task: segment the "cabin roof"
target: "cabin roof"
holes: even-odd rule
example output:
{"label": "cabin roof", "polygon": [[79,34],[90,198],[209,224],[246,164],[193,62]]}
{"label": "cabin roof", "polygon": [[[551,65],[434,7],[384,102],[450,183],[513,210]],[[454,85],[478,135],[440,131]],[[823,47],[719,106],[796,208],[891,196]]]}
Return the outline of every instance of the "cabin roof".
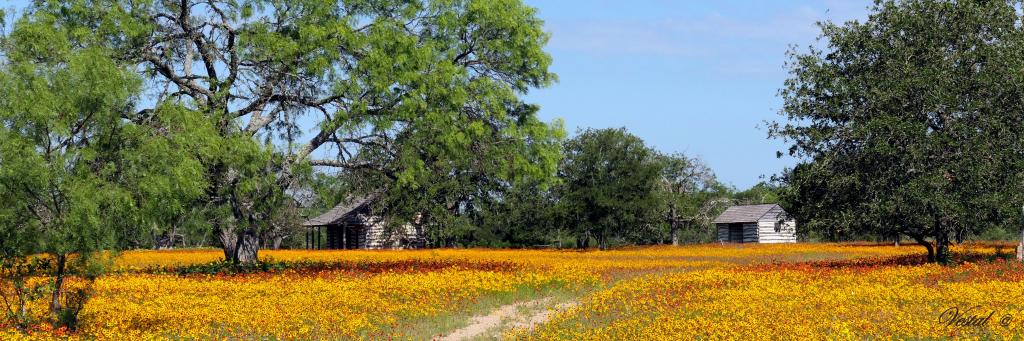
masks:
{"label": "cabin roof", "polygon": [[305,221],[302,226],[325,226],[338,224],[351,214],[355,213],[376,199],[377,195],[371,194],[358,197],[351,197],[347,200],[340,203],[326,212],[318,216]]}
{"label": "cabin roof", "polygon": [[728,208],[717,217],[714,221],[714,223],[746,223],[757,222],[763,219],[769,212],[778,207],[779,211],[784,212],[778,204],[760,204],[758,205],[742,205],[732,206]]}

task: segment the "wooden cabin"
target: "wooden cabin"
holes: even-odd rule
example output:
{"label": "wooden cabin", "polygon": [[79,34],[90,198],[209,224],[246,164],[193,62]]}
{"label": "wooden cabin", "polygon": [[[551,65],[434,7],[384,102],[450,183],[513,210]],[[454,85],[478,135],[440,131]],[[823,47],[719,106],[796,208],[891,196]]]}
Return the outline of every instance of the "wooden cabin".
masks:
{"label": "wooden cabin", "polygon": [[324,213],[303,223],[307,229],[306,240],[306,246],[310,249],[385,249],[418,248],[423,247],[425,241],[421,228],[407,223],[396,228],[388,228],[388,224],[383,217],[373,214],[372,205],[376,199],[375,195],[351,199],[336,206]]}
{"label": "wooden cabin", "polygon": [[778,204],[762,204],[760,205],[742,205],[729,207],[713,221],[717,228],[719,241],[733,243],[791,243],[796,242],[796,222]]}

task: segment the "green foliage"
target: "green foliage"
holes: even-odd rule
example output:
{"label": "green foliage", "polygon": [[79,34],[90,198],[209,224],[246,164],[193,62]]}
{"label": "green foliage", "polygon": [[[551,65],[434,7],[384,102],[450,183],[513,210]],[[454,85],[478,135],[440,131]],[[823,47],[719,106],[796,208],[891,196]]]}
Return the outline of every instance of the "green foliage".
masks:
{"label": "green foliage", "polygon": [[281,271],[289,268],[300,267],[303,262],[259,262],[240,264],[225,260],[221,261],[183,266],[168,269],[158,268],[148,269],[149,272],[162,273],[173,273],[180,276],[195,275],[226,275],[250,273],[257,273],[277,271]]}
{"label": "green foliage", "polygon": [[982,230],[973,236],[972,240],[989,241],[1017,241],[1020,237],[1019,226],[1013,225],[998,227],[990,227]]}
{"label": "green foliage", "polygon": [[713,219],[732,201],[729,197],[729,189],[717,181],[712,170],[700,160],[680,154],[656,154],[655,158],[660,170],[659,182],[656,193],[659,198],[659,213],[666,229],[662,235],[669,235],[674,246],[684,242],[711,242],[717,232],[712,223]]}
{"label": "green foliage", "polygon": [[804,228],[814,229],[833,240],[852,235],[908,235],[923,245],[941,262],[948,258],[948,243],[965,239],[987,228],[1020,223],[1019,190],[1024,166],[1021,141],[1024,124],[1021,77],[1009,77],[1024,68],[1024,39],[1018,1],[960,2],[917,0],[877,2],[866,22],[826,23],[821,24],[823,49],[791,54],[789,78],[781,92],[785,102],[782,113],[789,121],[772,126],[771,135],[792,141],[790,154],[804,160],[784,176],[783,200]]}
{"label": "green foliage", "polygon": [[553,245],[553,240],[560,226],[556,207],[555,192],[536,183],[525,183],[516,185],[498,196],[486,197],[473,203],[476,210],[473,216],[473,224],[477,227],[466,239],[465,244],[474,246],[511,247]]}
{"label": "green foliage", "polygon": [[[119,64],[111,57],[117,53],[104,47],[76,45],[81,31],[57,24],[52,15],[25,15],[15,22],[10,33],[2,38],[0,67],[0,148],[0,223],[0,247],[4,264],[32,263],[34,255],[46,254],[54,260],[53,266],[15,269],[3,278],[17,283],[27,276],[50,275],[55,279],[50,287],[55,325],[74,328],[78,313],[88,296],[88,289],[65,293],[62,282],[70,275],[90,281],[103,271],[101,252],[118,247],[117,239],[144,224],[158,222],[180,214],[181,205],[203,193],[202,168],[190,158],[178,156],[193,148],[191,134],[196,127],[178,121],[144,126],[125,120],[132,110],[142,85],[142,79],[130,69]],[[35,290],[15,290],[18,295]]]}
{"label": "green foliage", "polygon": [[733,198],[736,203],[742,205],[765,204],[773,204],[780,203],[781,199],[778,192],[782,191],[783,184],[764,182],[760,182],[746,190],[734,193]]}
{"label": "green foliage", "polygon": [[661,168],[654,158],[654,153],[637,137],[622,129],[581,130],[577,136],[565,143],[565,156],[559,173],[563,182],[558,189],[558,203],[567,226],[579,237],[578,247],[587,247],[591,237],[596,239],[599,247],[604,248],[609,246],[610,238],[624,238],[628,240],[646,240],[657,233],[652,222],[657,221],[659,197],[655,193]]}
{"label": "green foliage", "polygon": [[[141,126],[158,128],[151,133],[173,139],[188,139],[193,145],[181,156],[199,164],[183,178],[205,185],[201,198],[179,206],[153,203],[154,217],[145,231],[122,235],[124,245],[156,245],[204,225],[219,240],[231,261],[254,261],[260,239],[277,233],[282,217],[289,216],[292,190],[305,187],[314,167],[335,167],[358,183],[351,192],[384,191],[383,207],[400,222],[420,217],[431,233],[449,239],[466,231],[449,231],[467,225],[470,203],[484,196],[505,191],[518,182],[549,182],[557,169],[562,126],[539,121],[536,108],[518,98],[531,89],[550,85],[556,78],[548,70],[552,58],[541,49],[549,40],[535,11],[518,0],[356,1],[121,1],[42,1],[32,6],[25,17],[36,25],[21,25],[12,35],[24,54],[43,59],[52,55],[94,49],[112,52],[101,58],[135,74],[146,98],[133,102],[134,110],[123,117]],[[201,129],[170,133],[155,122],[191,124]],[[150,195],[168,190],[162,183],[140,188]],[[47,32],[65,30],[69,39],[51,39]]]}

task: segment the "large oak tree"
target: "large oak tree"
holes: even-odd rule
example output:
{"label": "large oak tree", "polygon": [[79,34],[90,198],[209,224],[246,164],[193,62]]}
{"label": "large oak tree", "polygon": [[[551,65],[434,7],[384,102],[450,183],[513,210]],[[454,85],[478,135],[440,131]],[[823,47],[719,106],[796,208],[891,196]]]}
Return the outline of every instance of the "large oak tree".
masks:
{"label": "large oak tree", "polygon": [[453,0],[419,1],[360,0],[335,1],[315,0],[144,0],[138,1],[80,0],[38,2],[26,11],[23,22],[71,32],[69,50],[100,49],[117,65],[136,72],[142,81],[141,98],[123,120],[148,127],[175,109],[198,113],[214,129],[203,141],[208,148],[189,154],[204,165],[205,196],[194,203],[219,238],[227,259],[237,262],[256,261],[260,236],[274,210],[287,202],[287,190],[314,167],[335,167],[360,173],[394,205],[397,214],[441,221],[474,194],[453,181],[504,185],[526,177],[545,178],[553,174],[558,160],[557,141],[561,128],[538,121],[535,108],[518,98],[530,89],[550,84],[555,76],[547,71],[551,58],[542,49],[548,38],[534,10],[517,0]]}
{"label": "large oak tree", "polygon": [[787,120],[774,125],[770,133],[793,143],[788,153],[803,160],[784,178],[790,186],[782,193],[804,227],[819,229],[829,235],[868,233],[878,235],[904,234],[927,248],[930,260],[948,262],[950,245],[986,227],[1019,224],[1021,174],[1024,169],[1024,72],[1024,34],[1020,1],[959,1],[913,0],[908,1],[880,1],[873,6],[868,20],[821,24],[821,47],[790,55],[790,76],[781,92],[785,102],[781,112]]}

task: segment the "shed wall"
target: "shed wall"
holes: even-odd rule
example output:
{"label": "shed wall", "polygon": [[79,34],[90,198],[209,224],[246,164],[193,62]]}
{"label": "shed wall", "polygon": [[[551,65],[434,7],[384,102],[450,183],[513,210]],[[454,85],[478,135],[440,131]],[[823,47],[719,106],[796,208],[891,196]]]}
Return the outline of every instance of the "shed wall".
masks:
{"label": "shed wall", "polygon": [[[759,240],[759,231],[757,223],[743,223],[743,238],[742,243],[757,243]],[[729,239],[729,224],[717,224],[718,232],[718,240],[721,242],[731,242]]]}
{"label": "shed wall", "polygon": [[763,221],[758,223],[759,242],[764,243],[792,243],[796,242],[795,225],[795,221],[789,220],[777,225],[779,230],[776,230],[777,223],[773,221]]}
{"label": "shed wall", "polygon": [[792,243],[796,242],[796,222],[785,216],[785,212],[779,205],[770,210],[758,221],[759,239],[760,243]]}

